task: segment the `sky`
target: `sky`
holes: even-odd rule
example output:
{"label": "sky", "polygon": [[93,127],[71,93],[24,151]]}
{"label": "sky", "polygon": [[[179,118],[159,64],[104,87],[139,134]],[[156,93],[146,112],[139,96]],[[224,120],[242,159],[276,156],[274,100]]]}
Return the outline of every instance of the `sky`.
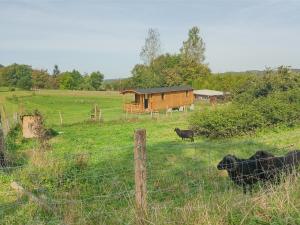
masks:
{"label": "sky", "polygon": [[159,31],[162,45],[162,53],[178,53],[183,41],[187,39],[188,31],[192,26],[198,26],[206,46],[206,61],[213,72],[238,71],[253,70],[284,65],[300,68],[300,0],[196,0],[105,0],[0,0],[0,64],[5,65],[13,63],[28,64],[39,69],[47,69],[52,72],[54,64],[58,65],[61,71],[76,69],[83,73],[88,73],[98,70],[105,74],[106,79],[128,77],[135,64],[142,63],[139,54],[144,42],[149,28],[154,28]]}

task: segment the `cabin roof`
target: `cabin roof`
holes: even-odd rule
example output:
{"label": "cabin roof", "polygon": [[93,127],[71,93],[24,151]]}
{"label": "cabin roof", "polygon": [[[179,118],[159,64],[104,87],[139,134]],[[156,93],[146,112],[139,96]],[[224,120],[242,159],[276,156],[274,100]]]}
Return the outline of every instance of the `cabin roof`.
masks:
{"label": "cabin roof", "polygon": [[204,89],[202,90],[195,90],[192,92],[196,95],[211,96],[223,96],[225,93],[221,91],[217,91],[213,90]]}
{"label": "cabin roof", "polygon": [[145,94],[162,93],[172,92],[187,91],[191,91],[194,89],[190,86],[187,85],[183,86],[178,86],[168,87],[150,88],[141,88],[125,90],[121,92],[122,94],[129,93]]}

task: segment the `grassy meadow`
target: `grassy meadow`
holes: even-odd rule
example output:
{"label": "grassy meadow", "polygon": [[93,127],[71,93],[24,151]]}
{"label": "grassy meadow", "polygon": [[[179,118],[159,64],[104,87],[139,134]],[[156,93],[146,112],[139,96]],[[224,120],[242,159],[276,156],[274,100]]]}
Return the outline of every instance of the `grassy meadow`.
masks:
{"label": "grassy meadow", "polygon": [[[11,92],[0,90],[0,104],[4,105],[8,117],[12,118],[13,113],[21,109],[28,112],[37,109],[44,115],[46,126],[58,131],[59,135],[51,139],[47,149],[41,149],[37,140],[24,140],[18,130],[11,132],[7,139],[7,156],[11,166],[0,170],[0,224],[137,224],[134,202],[133,134],[135,129],[142,128],[147,129],[147,170],[148,212],[143,224],[300,224],[300,182],[292,178],[279,185],[266,188],[257,186],[253,195],[243,195],[241,188],[232,184],[224,171],[217,171],[216,164],[227,154],[235,154],[240,157],[248,157],[257,150],[264,149],[278,155],[300,147],[300,128],[278,128],[270,130],[261,130],[256,135],[224,139],[212,139],[196,137],[195,142],[183,141],[174,132],[174,127],[185,128],[189,127],[188,120],[191,112],[177,113],[167,116],[162,112],[159,117],[151,119],[149,115],[130,115],[126,118],[122,110],[122,103],[131,99],[114,92],[53,91],[45,90],[34,92],[19,91]],[[26,197],[16,193],[10,186],[11,181],[16,181],[26,189],[47,202],[51,210],[44,209]],[[90,111],[95,103],[99,105],[103,114],[103,122],[92,123],[89,119]],[[205,104],[197,104],[196,111],[211,107]],[[59,110],[63,116],[63,125],[60,125]],[[215,106],[226,107],[226,105]]]}

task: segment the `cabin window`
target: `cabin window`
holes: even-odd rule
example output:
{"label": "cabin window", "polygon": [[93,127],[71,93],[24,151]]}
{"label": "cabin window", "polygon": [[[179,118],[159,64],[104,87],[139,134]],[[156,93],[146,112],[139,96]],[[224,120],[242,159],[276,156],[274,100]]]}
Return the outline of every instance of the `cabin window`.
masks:
{"label": "cabin window", "polygon": [[188,97],[188,91],[184,92],[186,93],[186,97]]}
{"label": "cabin window", "polygon": [[164,100],[165,94],[163,92],[161,95],[161,99]]}

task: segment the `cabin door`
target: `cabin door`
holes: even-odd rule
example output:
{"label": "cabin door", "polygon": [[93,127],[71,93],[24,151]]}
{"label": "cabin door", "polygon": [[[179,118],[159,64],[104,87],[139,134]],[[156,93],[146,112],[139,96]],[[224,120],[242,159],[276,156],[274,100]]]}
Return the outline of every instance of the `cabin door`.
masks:
{"label": "cabin door", "polygon": [[144,108],[147,109],[148,109],[148,99],[144,99]]}

